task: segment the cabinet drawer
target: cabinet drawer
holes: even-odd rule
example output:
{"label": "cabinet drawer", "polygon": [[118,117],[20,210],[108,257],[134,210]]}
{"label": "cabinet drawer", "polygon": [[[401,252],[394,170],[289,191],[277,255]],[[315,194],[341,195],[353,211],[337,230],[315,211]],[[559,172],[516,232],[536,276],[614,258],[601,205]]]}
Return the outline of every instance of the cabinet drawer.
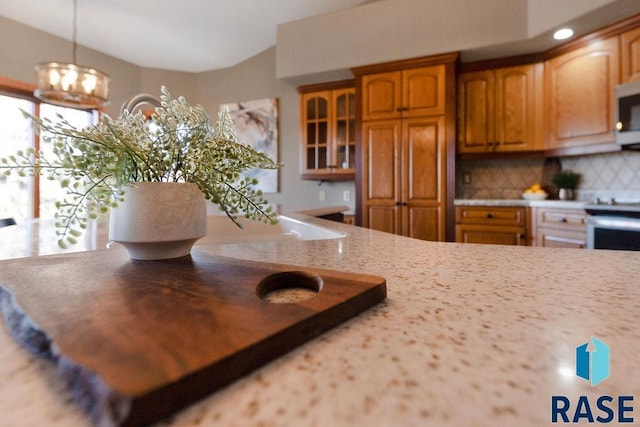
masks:
{"label": "cabinet drawer", "polygon": [[538,246],[562,248],[575,248],[582,249],[586,248],[586,243],[587,237],[586,232],[557,230],[558,229],[540,228],[537,237]]}
{"label": "cabinet drawer", "polygon": [[585,211],[577,209],[545,209],[538,209],[537,223],[538,227],[543,227],[558,228],[570,230],[586,230],[586,223],[587,215]]}
{"label": "cabinet drawer", "polygon": [[473,224],[458,224],[456,227],[456,242],[461,243],[499,244],[504,245],[527,245],[526,229],[524,227],[502,226],[497,226]]}
{"label": "cabinet drawer", "polygon": [[458,206],[456,209],[456,223],[461,224],[472,224],[495,225],[513,226],[526,227],[526,207],[506,207],[476,206]]}

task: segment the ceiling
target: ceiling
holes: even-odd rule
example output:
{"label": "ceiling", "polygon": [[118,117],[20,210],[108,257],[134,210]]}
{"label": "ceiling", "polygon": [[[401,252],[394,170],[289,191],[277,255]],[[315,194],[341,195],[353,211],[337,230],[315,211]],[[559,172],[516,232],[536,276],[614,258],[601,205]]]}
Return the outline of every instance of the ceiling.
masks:
{"label": "ceiling", "polygon": [[[199,72],[230,67],[276,44],[276,25],[351,7],[367,2],[366,0],[188,0],[188,8],[184,0],[77,0],[77,21],[76,40],[79,44],[142,67],[191,72]],[[0,0],[0,15],[9,19],[68,40],[73,41],[73,0]]]}

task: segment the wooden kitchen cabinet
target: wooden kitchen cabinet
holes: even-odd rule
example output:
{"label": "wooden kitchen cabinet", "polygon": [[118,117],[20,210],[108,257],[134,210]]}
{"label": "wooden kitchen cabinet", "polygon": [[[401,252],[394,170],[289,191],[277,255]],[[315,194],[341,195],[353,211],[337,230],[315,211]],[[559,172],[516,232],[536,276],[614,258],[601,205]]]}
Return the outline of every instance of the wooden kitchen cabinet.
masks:
{"label": "wooden kitchen cabinet", "polygon": [[597,41],[582,47],[557,56],[545,62],[545,102],[547,114],[548,148],[552,149],[615,143],[614,130],[614,115],[615,87],[619,82],[620,59],[618,37],[613,37]]}
{"label": "wooden kitchen cabinet", "polygon": [[535,246],[550,247],[575,248],[586,248],[587,232],[586,222],[587,216],[586,212],[582,209],[550,208],[532,208],[532,213],[535,231],[534,232]]}
{"label": "wooden kitchen cabinet", "polygon": [[383,120],[438,115],[445,114],[445,65],[434,65],[425,67],[366,75],[362,77],[362,120]]}
{"label": "wooden kitchen cabinet", "polygon": [[465,243],[497,244],[508,245],[527,245],[527,207],[497,206],[456,206],[456,242]]}
{"label": "wooden kitchen cabinet", "polygon": [[437,116],[400,120],[387,120],[363,122],[363,187],[364,198],[363,221],[369,228],[426,240],[439,241],[445,240],[445,212],[446,176],[445,172],[446,152],[445,123],[444,116]]}
{"label": "wooden kitchen cabinet", "polygon": [[301,95],[301,174],[303,179],[330,180],[347,180],[355,178],[355,156],[356,134],[355,103],[355,89],[351,80],[351,87],[342,87],[328,90],[314,91],[307,87],[299,88]]}
{"label": "wooden kitchen cabinet", "polygon": [[620,42],[621,50],[620,54],[621,58],[621,83],[626,83],[634,81],[640,81],[640,28],[636,28],[622,33],[620,37]]}
{"label": "wooden kitchen cabinet", "polygon": [[356,225],[426,240],[438,241],[455,240],[453,203],[455,184],[453,177],[455,162],[455,92],[457,54],[437,55],[352,68],[356,81],[357,116],[360,124],[357,147],[358,167],[356,171]]}
{"label": "wooden kitchen cabinet", "polygon": [[459,153],[478,153],[540,150],[544,148],[543,133],[543,63],[461,73],[458,80],[458,136],[457,147]]}

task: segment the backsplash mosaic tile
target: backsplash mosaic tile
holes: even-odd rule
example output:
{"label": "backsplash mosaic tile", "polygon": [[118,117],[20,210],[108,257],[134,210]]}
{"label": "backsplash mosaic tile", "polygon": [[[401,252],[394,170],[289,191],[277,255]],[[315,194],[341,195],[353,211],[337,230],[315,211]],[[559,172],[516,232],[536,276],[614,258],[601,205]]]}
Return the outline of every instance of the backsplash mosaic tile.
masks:
{"label": "backsplash mosaic tile", "polygon": [[[502,159],[457,161],[456,170],[456,199],[519,199],[524,189],[535,183],[539,183],[554,195],[550,177],[561,168],[581,174],[581,181],[576,192],[576,198],[580,200],[591,201],[598,197],[610,197],[634,199],[640,199],[640,152],[631,151],[553,159]],[[469,183],[465,183],[465,174],[470,178]]]}

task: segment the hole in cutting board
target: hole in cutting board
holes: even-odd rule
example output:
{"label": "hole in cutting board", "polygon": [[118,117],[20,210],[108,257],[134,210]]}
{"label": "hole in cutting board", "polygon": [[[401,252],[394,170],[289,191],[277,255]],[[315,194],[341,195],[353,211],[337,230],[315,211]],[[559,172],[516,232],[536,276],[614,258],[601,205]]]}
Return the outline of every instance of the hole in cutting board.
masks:
{"label": "hole in cutting board", "polygon": [[312,273],[300,271],[292,271],[288,272],[281,272],[270,275],[266,277],[257,285],[256,292],[259,297],[267,302],[278,303],[293,303],[306,300],[316,295],[322,288],[323,283],[322,279],[319,275]]}

